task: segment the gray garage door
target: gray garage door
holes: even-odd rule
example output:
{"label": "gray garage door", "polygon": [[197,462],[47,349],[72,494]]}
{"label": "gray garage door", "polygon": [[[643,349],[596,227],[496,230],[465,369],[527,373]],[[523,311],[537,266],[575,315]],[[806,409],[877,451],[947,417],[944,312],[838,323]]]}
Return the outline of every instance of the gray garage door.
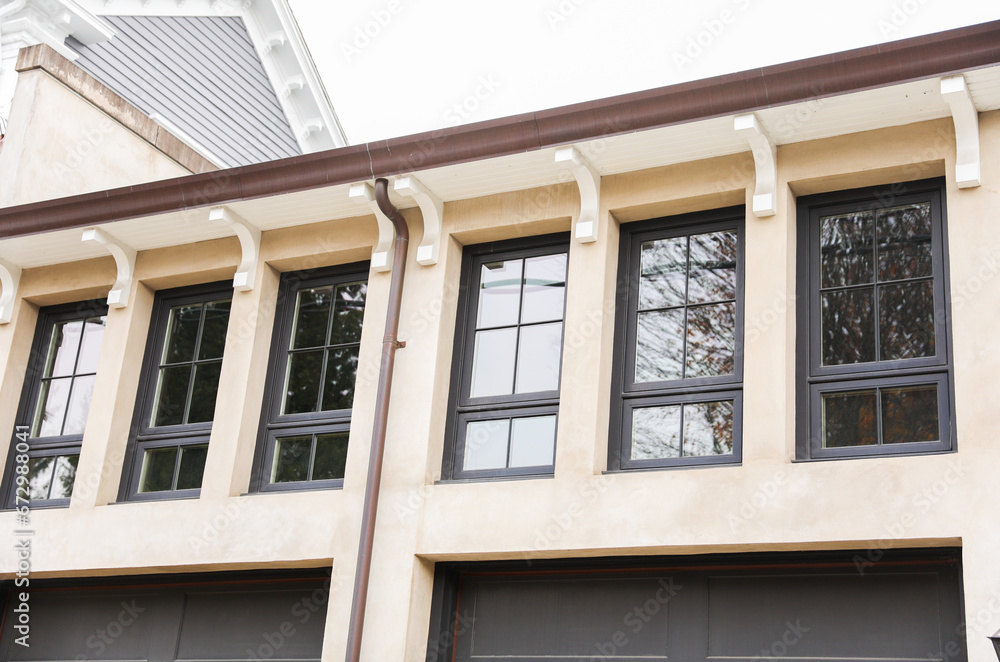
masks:
{"label": "gray garage door", "polygon": [[568,568],[525,571],[468,568],[451,576],[455,589],[448,623],[432,632],[428,659],[488,662],[515,661],[520,662],[614,660],[618,662],[651,662],[671,660],[715,660],[721,662],[781,659],[788,662],[801,660],[921,662],[964,659],[964,638],[958,635],[961,620],[958,561],[945,559],[878,563],[873,567],[851,558],[833,562],[708,564],[671,567]]}
{"label": "gray garage door", "polygon": [[322,577],[293,576],[262,581],[251,579],[199,580],[168,584],[158,582],[115,586],[34,584],[30,593],[30,648],[14,643],[20,635],[14,630],[16,596],[9,596],[3,627],[2,659],[22,661],[89,660],[112,661],[152,661],[320,660],[326,613],[328,587]]}

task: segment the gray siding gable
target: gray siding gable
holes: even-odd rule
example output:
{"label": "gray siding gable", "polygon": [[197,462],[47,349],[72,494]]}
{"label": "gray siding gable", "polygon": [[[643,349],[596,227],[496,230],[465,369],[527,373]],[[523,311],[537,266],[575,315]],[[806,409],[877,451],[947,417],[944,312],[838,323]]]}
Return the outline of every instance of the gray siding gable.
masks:
{"label": "gray siding gable", "polygon": [[70,37],[66,44],[80,55],[77,65],[148,115],[159,115],[227,166],[246,165],[301,154],[300,149],[243,22],[240,17],[103,16],[118,32],[112,40],[86,46]]}

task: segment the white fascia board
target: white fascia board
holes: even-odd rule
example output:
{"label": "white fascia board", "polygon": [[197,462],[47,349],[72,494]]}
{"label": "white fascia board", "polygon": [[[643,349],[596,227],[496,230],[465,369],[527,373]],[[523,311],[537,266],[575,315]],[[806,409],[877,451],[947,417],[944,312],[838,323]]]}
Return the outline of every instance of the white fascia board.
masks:
{"label": "white fascia board", "polygon": [[245,23],[294,135],[303,154],[346,146],[348,142],[296,21],[286,0],[256,0],[244,16]]}
{"label": "white fascia board", "polygon": [[115,16],[218,16],[241,17],[246,10],[248,3],[244,0],[76,0],[83,6],[98,16],[110,15]]}

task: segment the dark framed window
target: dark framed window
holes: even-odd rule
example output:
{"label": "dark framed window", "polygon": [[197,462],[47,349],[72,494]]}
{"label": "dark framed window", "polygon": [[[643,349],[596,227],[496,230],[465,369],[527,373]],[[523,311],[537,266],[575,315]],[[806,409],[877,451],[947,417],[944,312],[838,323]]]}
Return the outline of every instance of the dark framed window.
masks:
{"label": "dark framed window", "polygon": [[625,224],[621,229],[612,410],[609,438],[609,469],[613,471],[704,464],[740,463],[741,459],[742,376],[743,368],[743,245],[744,207]]}
{"label": "dark framed window", "polygon": [[463,258],[450,407],[443,475],[447,479],[459,479],[552,474],[554,463],[568,260],[568,235],[556,235],[467,247]]}
{"label": "dark framed window", "polygon": [[[49,307],[40,310],[11,445],[4,485],[4,508],[14,507],[17,496],[29,499],[33,508],[68,505],[72,492],[84,430],[89,411],[108,310],[104,301],[88,301],[79,303]],[[14,474],[19,441],[27,445],[27,489],[18,490]]]}
{"label": "dark framed window", "polygon": [[121,500],[137,500],[194,497],[200,492],[211,431],[231,309],[232,289],[228,281],[158,292],[155,298],[141,381],[120,495]]}
{"label": "dark framed window", "polygon": [[798,312],[797,366],[799,382],[797,409],[797,458],[813,459],[947,451],[954,447],[947,297],[947,254],[943,179],[805,197],[798,201],[798,286],[803,294]]}
{"label": "dark framed window", "polygon": [[255,457],[254,488],[259,491],[276,491],[340,487],[343,483],[367,289],[368,263],[358,263],[306,272],[290,272],[282,275],[257,450]]}

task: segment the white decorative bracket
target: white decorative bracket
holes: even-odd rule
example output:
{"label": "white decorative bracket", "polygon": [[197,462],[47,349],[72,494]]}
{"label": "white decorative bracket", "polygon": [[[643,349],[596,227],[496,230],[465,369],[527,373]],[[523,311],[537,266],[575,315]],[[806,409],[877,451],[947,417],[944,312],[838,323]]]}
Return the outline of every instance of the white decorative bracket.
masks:
{"label": "white decorative bracket", "polygon": [[421,211],[423,219],[423,234],[421,242],[417,249],[417,262],[424,266],[437,264],[439,257],[443,211],[443,201],[428,189],[418,180],[412,176],[399,177],[394,182],[394,191],[415,199]]}
{"label": "white decorative bracket", "polygon": [[351,186],[349,190],[349,197],[355,199],[368,202],[377,220],[379,232],[378,241],[373,251],[371,259],[371,268],[381,273],[391,271],[393,258],[394,227],[390,219],[383,214],[376,201],[373,187],[367,183],[360,183]]}
{"label": "white decorative bracket", "polygon": [[574,237],[583,244],[597,241],[600,198],[601,176],[593,166],[580,152],[576,147],[571,146],[557,149],[555,153],[555,162],[562,165],[570,170],[575,178],[578,186],[581,203],[580,213],[575,225]]}
{"label": "white decorative bracket", "polygon": [[981,186],[980,149],[978,114],[972,99],[964,76],[960,74],[941,79],[940,86],[941,95],[950,107],[954,123],[956,138],[956,183],[959,188],[969,188]]}
{"label": "white decorative bracket", "polygon": [[214,207],[209,210],[209,221],[223,221],[230,225],[239,239],[242,250],[242,259],[233,280],[233,286],[236,291],[247,291],[252,290],[255,281],[260,250],[261,238],[261,232],[258,228],[235,213],[224,207]]}
{"label": "white decorative bracket", "polygon": [[135,270],[136,251],[99,228],[86,228],[82,234],[82,241],[102,245],[114,258],[117,268],[117,279],[109,293],[107,299],[108,306],[114,308],[123,308],[127,306]]}
{"label": "white decorative bracket", "polygon": [[21,268],[5,260],[0,259],[0,324],[6,324],[11,321],[13,310],[16,304],[20,278],[21,274]]}
{"label": "white decorative bracket", "polygon": [[753,210],[756,216],[761,218],[771,216],[776,213],[776,198],[777,182],[776,165],[777,161],[776,152],[776,147],[761,125],[754,113],[736,115],[734,122],[734,131],[739,135],[745,137],[750,146],[755,164],[755,189],[753,197]]}

